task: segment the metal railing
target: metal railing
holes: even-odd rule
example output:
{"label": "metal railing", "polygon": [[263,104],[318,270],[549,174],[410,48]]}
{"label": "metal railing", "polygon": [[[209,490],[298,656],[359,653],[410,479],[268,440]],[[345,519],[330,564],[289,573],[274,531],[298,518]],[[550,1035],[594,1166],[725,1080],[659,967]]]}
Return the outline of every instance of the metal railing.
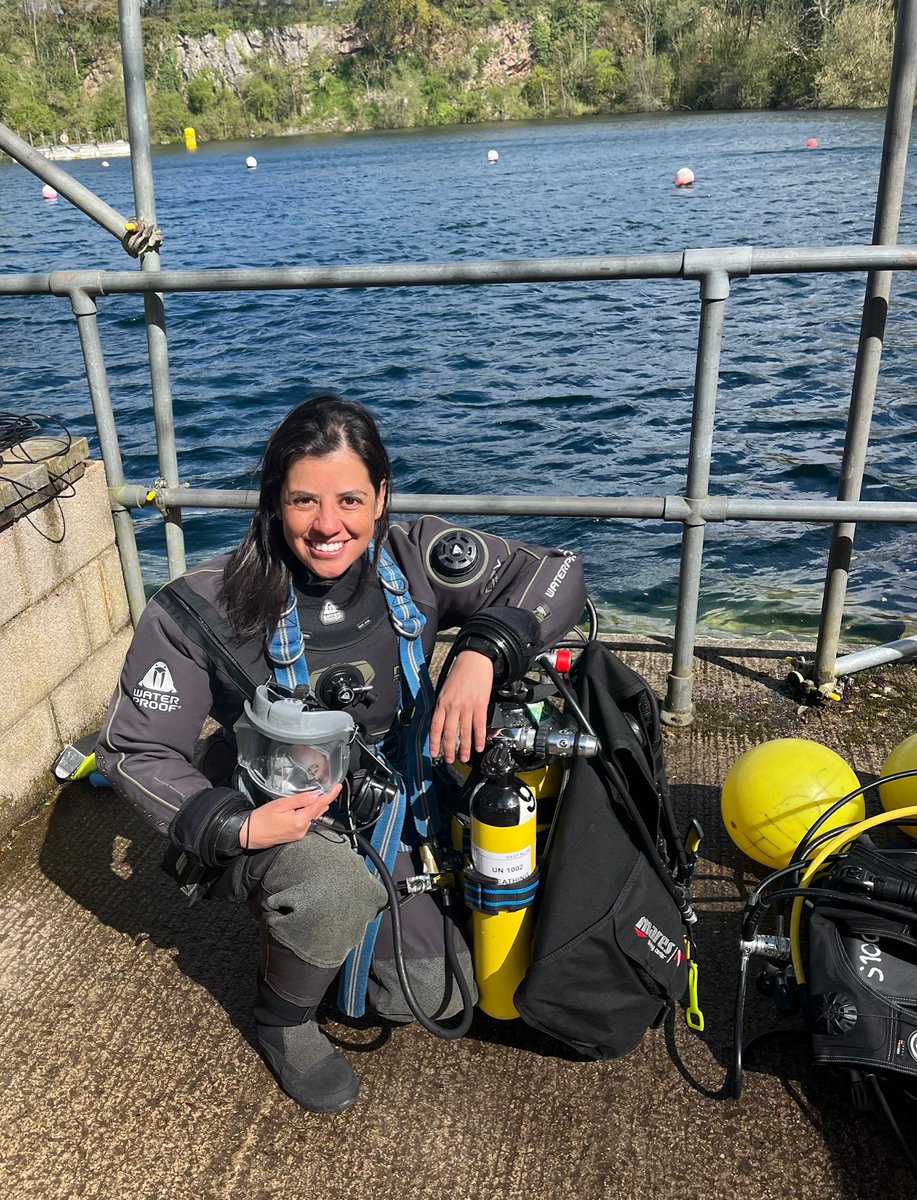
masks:
{"label": "metal railing", "polygon": [[[77,324],[102,456],[108,479],[118,546],[133,620],[146,604],[131,509],[155,504],[164,516],[170,575],[186,569],[180,513],[183,508],[254,508],[257,492],[183,488],[179,480],[162,294],[176,292],[417,287],[643,279],[697,280],[700,308],[688,469],[684,496],[541,496],[396,494],[392,510],[411,513],[504,514],[650,519],[680,522],[683,527],[673,655],[663,712],[669,725],[688,725],[693,718],[692,675],[706,523],[732,520],[822,522],[834,525],[815,659],[807,683],[826,691],[849,660],[861,659],[849,669],[917,654],[917,639],[905,639],[840,660],[837,655],[856,521],[917,523],[917,503],[860,501],[893,270],[917,270],[917,246],[896,246],[917,73],[917,0],[900,0],[872,245],[828,248],[721,248],[629,255],[447,263],[390,264],[280,269],[162,270],[155,249],[142,254],[141,271],[72,271],[0,276],[0,295],[48,295],[69,299]],[[708,494],[723,330],[732,281],[756,275],[867,271],[867,287],[837,500],[769,500]],[[125,480],[97,320],[97,300],[113,294],[140,294],[144,299],[160,476],[154,486]],[[0,125],[0,147],[49,184],[120,240],[137,220],[156,226],[137,0],[120,0],[119,7],[136,215],[129,221]]]}

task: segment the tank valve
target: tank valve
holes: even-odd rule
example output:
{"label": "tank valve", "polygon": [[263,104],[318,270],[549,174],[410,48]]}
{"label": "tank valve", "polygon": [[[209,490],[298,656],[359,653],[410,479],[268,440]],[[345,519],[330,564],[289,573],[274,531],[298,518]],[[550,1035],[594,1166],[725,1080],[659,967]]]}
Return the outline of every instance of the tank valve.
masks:
{"label": "tank valve", "polygon": [[508,743],[518,752],[543,758],[556,757],[595,757],[599,751],[599,743],[596,736],[582,733],[573,729],[548,729],[542,726],[537,728],[527,727],[506,727],[490,731],[490,736]]}

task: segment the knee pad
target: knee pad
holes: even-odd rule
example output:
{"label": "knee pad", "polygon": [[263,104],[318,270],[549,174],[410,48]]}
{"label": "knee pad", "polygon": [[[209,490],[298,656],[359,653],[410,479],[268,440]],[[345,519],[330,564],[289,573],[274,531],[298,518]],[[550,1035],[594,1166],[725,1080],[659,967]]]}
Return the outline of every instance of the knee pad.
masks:
{"label": "knee pad", "polygon": [[305,962],[318,967],[340,967],[349,952],[359,943],[368,924],[387,903],[387,893],[378,878],[369,872],[363,860],[343,837],[331,832],[312,830],[302,840],[284,845],[263,877],[262,886],[268,894],[263,918],[271,935]]}

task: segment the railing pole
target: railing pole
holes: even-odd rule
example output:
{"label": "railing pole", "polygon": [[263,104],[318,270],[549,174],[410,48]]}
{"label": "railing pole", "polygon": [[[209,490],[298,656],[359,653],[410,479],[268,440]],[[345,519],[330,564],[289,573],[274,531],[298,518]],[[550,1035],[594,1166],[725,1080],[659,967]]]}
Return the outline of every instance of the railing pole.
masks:
{"label": "railing pole", "polygon": [[[708,493],[719,369],[726,301],[730,290],[729,275],[723,271],[711,271],[701,278],[701,311],[686,492],[687,502],[706,500]],[[698,515],[685,518],[682,540],[673,660],[661,717],[668,726],[687,726],[693,722],[693,662],[705,528],[704,517]]]}
{"label": "railing pole", "polygon": [[[98,326],[95,300],[82,291],[74,290],[69,296],[77,324],[102,458],[109,488],[122,487],[125,480]],[[135,626],[145,606],[145,594],[132,517],[128,509],[117,503],[111,503],[116,538],[132,621]]]}
{"label": "railing pole", "polygon": [[[156,219],[139,4],[137,0],[118,0],[119,24],[130,144],[133,188],[138,217],[156,225]],[[163,298],[161,293],[144,293],[144,305],[160,477],[159,486],[178,487],[179,481]],[[184,572],[186,565],[184,540],[180,509],[165,509],[163,513],[169,569],[172,578]],[[159,271],[160,255],[151,250],[142,256],[141,271]]]}
{"label": "railing pole", "polygon": [[[900,0],[899,5],[873,235],[873,244],[888,245],[897,242],[917,77],[917,5],[914,0]],[[892,276],[891,271],[869,271],[837,499],[857,501],[860,497],[882,351]],[[856,525],[846,521],[833,527],[813,672],[816,687],[827,687],[833,683]]]}

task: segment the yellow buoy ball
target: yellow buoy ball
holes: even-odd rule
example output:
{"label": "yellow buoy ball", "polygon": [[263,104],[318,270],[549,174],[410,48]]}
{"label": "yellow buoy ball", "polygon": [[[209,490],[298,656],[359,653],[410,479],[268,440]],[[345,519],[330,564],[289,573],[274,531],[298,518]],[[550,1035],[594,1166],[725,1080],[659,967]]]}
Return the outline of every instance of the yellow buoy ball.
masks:
{"label": "yellow buoy ball", "polygon": [[[879,785],[880,798],[883,808],[888,812],[901,808],[917,806],[917,776],[910,777]],[[885,776],[904,771],[917,769],[917,733],[903,741],[891,751],[882,766],[881,775]],[[901,825],[901,830],[917,840],[917,825]]]}
{"label": "yellow buoy ball", "polygon": [[[762,743],[745,752],[732,766],[724,782],[721,799],[722,818],[732,841],[745,853],[757,862],[774,869],[788,865],[797,846],[820,815],[846,794],[860,787],[856,774],[841,756],[822,744],[803,738],[782,738]],[[860,796],[848,802],[821,827],[820,832],[865,819],[864,797]]]}

